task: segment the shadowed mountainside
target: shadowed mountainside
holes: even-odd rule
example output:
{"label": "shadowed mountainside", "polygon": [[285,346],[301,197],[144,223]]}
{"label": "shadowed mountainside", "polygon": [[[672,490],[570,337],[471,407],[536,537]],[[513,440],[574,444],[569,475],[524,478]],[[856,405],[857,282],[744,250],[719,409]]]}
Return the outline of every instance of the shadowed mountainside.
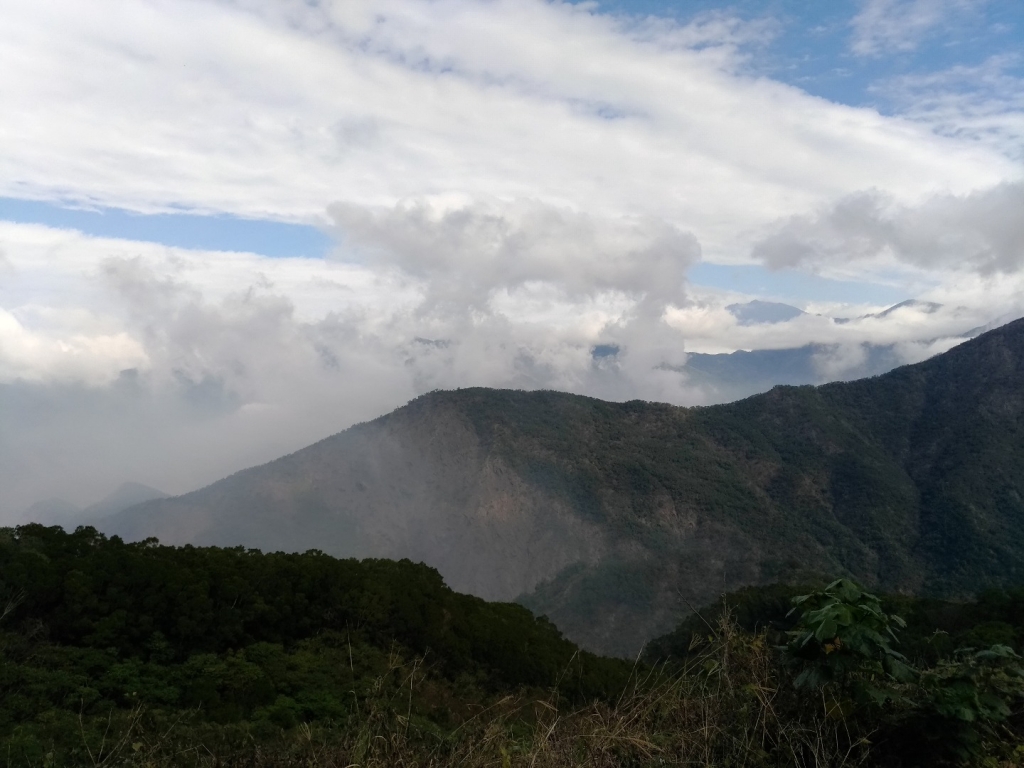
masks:
{"label": "shadowed mountainside", "polygon": [[409,558],[435,566],[453,588],[493,599],[518,598],[535,612],[547,614],[569,637],[594,650],[622,655],[635,653],[644,641],[673,627],[692,605],[706,604],[728,589],[801,578],[809,572],[850,575],[870,586],[890,590],[958,596],[988,585],[1018,583],[1024,575],[1024,321],[1017,321],[957,347],[944,355],[870,379],[812,387],[783,387],[733,404],[692,409],[642,402],[612,403],[560,393],[473,389],[428,394],[373,422],[363,424],[261,467],[251,468],[183,497],[146,502],[109,519],[103,530],[134,539],[157,535],[165,543],[238,545],[285,550],[319,549],[338,556]]}

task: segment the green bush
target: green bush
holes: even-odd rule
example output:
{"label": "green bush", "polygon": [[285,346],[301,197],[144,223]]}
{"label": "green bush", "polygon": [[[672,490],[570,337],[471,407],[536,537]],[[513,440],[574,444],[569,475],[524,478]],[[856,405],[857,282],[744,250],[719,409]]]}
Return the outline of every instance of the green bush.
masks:
{"label": "green bush", "polygon": [[794,598],[794,611],[801,611],[798,626],[789,632],[790,641],[785,650],[791,664],[799,668],[793,684],[797,687],[820,688],[832,684],[844,694],[853,696],[857,704],[881,704],[896,695],[896,684],[913,679],[913,672],[905,657],[892,647],[897,643],[897,630],[905,627],[906,623],[901,617],[884,613],[880,598],[865,591],[848,579],[837,579],[822,590]]}

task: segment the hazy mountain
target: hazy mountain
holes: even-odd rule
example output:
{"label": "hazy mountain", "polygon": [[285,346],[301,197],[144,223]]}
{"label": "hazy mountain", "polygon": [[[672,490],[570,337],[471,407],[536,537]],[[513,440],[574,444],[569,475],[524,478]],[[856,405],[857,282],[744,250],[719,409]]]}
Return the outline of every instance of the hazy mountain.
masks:
{"label": "hazy mountain", "polygon": [[744,303],[727,305],[726,309],[739,321],[740,325],[751,325],[765,323],[771,324],[785,322],[805,314],[802,310],[787,304],[757,300]]}
{"label": "hazy mountain", "polygon": [[[726,403],[770,390],[773,386],[818,384],[840,380],[845,381],[879,375],[906,363],[905,357],[896,344],[877,344],[865,342],[860,344],[812,343],[792,348],[743,350],[730,353],[689,353],[685,370],[690,384],[701,387],[708,403]],[[729,305],[725,308],[743,325],[784,323],[808,313],[784,303],[756,301]],[[910,309],[932,315],[943,306],[928,301],[907,300],[877,313],[861,316],[858,320],[869,318],[887,318],[901,310]],[[966,340],[1016,318],[1006,317],[1000,321],[962,334]],[[838,324],[850,323],[851,318],[832,318]]]}
{"label": "hazy mountain", "polygon": [[[727,305],[726,309],[738,320],[740,325],[771,324],[786,322],[806,314],[803,310],[787,304],[757,300]],[[943,305],[934,302],[911,299],[896,304],[876,313],[861,315],[856,319],[875,318],[886,318],[901,310],[912,309],[925,314],[933,314],[941,309]],[[839,324],[849,323],[852,318],[841,317],[832,319]]]}
{"label": "hazy mountain", "polygon": [[36,522],[48,525],[55,525],[66,526],[77,518],[81,512],[79,508],[63,499],[57,498],[51,498],[36,502],[23,511],[20,517],[23,522]]}
{"label": "hazy mountain", "polygon": [[[896,304],[878,313],[871,313],[859,316],[857,319],[876,318],[886,318],[901,310],[908,309],[912,309],[925,314],[933,314],[942,308],[944,305],[934,302],[910,299]],[[833,319],[836,323],[843,324],[851,322],[852,318],[838,317]]]}
{"label": "hazy mountain", "polygon": [[1024,571],[1024,320],[966,342],[943,355],[872,379],[814,387],[783,387],[733,404],[691,409],[642,402],[612,403],[559,393],[476,389],[431,393],[380,419],[360,425],[267,465],[246,470],[192,494],[140,504],[110,519],[105,530],[134,538],[155,535],[168,542],[216,543],[289,550],[316,548],[338,555],[406,557],[436,566],[453,588],[503,600],[515,598],[553,619],[570,637],[600,651],[631,654],[647,639],[670,629],[691,605],[705,604],[729,588],[800,577],[805,571],[844,573],[883,589],[957,595],[987,584],[1018,583]]}
{"label": "hazy mountain", "polygon": [[914,300],[912,299],[901,302],[886,309],[879,313],[866,316],[881,318],[887,317],[902,309],[913,309],[926,314],[933,314],[942,308],[942,304],[928,301]]}
{"label": "hazy mountain", "polygon": [[[689,382],[703,388],[712,402],[725,403],[767,391],[778,385],[797,385],[818,384],[836,375],[825,376],[822,364],[841,351],[839,345],[809,344],[802,347],[772,350],[756,350],[717,354],[693,353],[688,355],[685,371]],[[862,344],[856,363],[845,378],[852,379],[879,375],[901,365],[903,361],[895,345]]]}
{"label": "hazy mountain", "polygon": [[168,495],[154,488],[136,482],[125,482],[110,494],[94,504],[82,509],[62,499],[54,498],[36,502],[21,513],[21,520],[25,522],[34,522],[50,525],[58,525],[70,529],[83,524],[96,524],[103,519],[140,503],[157,499],[167,498]]}
{"label": "hazy mountain", "polygon": [[82,517],[86,519],[100,519],[122,511],[130,507],[147,501],[168,498],[168,494],[144,484],[133,482],[125,482],[110,494],[99,501],[82,510]]}

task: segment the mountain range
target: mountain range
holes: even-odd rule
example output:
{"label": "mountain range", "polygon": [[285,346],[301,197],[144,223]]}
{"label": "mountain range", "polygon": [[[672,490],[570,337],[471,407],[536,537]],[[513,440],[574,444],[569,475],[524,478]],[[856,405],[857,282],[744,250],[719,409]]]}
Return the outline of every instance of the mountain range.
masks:
{"label": "mountain range", "polygon": [[903,354],[895,344],[866,344],[859,344],[853,360],[840,372],[828,371],[830,364],[843,355],[843,348],[837,344],[809,344],[799,347],[775,349],[740,350],[729,353],[692,353],[688,355],[685,370],[688,384],[699,387],[712,403],[726,403],[767,391],[778,385],[794,385],[819,384],[836,377],[846,380],[874,376],[890,371],[904,363]]}
{"label": "mountain range", "polygon": [[[726,353],[689,353],[684,369],[688,384],[703,392],[705,403],[726,403],[767,391],[778,384],[799,385],[845,381],[879,375],[911,361],[905,344],[877,342],[845,343],[819,341],[791,347],[742,350]],[[741,326],[779,325],[809,315],[801,309],[783,303],[756,300],[725,306]],[[908,299],[879,312],[853,317],[829,317],[834,325],[844,325],[863,320],[885,320],[904,310],[932,316],[943,308],[939,303]],[[965,329],[949,338],[950,342],[971,338],[1016,318],[1012,316],[1002,318],[988,325]],[[926,348],[913,353],[917,360],[928,355],[927,344],[942,337],[938,333],[934,339],[917,341]]]}
{"label": "mountain range", "polygon": [[645,641],[670,629],[691,609],[739,586],[805,579],[808,574],[849,575],[870,586],[898,592],[955,596],[1024,578],[1024,321],[1015,321],[924,362],[868,379],[820,386],[783,386],[736,403],[694,409],[644,402],[613,403],[564,393],[476,389],[432,392],[379,419],[361,424],[266,465],[248,469],[185,496],[143,502],[104,520],[102,530],[133,540],[156,535],[162,542],[229,545],[296,551],[318,549],[337,556],[407,558],[435,566],[453,588],[494,600],[517,600],[552,619],[568,637],[597,652],[634,655]]}
{"label": "mountain range", "polygon": [[154,499],[167,498],[168,494],[146,485],[135,482],[125,482],[102,499],[84,508],[80,508],[61,498],[44,499],[31,505],[22,512],[20,516],[23,520],[71,528],[84,523],[94,523],[130,507]]}

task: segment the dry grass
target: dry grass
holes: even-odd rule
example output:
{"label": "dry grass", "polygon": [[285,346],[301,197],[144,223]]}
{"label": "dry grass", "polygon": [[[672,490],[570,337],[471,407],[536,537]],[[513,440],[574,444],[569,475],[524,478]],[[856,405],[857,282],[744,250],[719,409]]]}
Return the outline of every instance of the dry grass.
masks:
{"label": "dry grass", "polygon": [[276,768],[281,765],[338,768],[614,768],[626,766],[762,766],[839,767],[859,765],[867,759],[867,741],[851,737],[842,718],[830,717],[826,700],[816,704],[797,701],[789,685],[780,681],[773,651],[762,638],[740,634],[728,620],[723,620],[683,670],[637,668],[632,680],[616,702],[569,708],[554,695],[545,700],[510,697],[500,699],[453,730],[442,731],[412,715],[412,692],[423,679],[422,667],[403,668],[396,659],[392,672],[406,675],[404,686],[388,687],[381,677],[377,696],[369,697],[356,728],[345,730],[302,724],[286,740],[269,743],[244,735],[230,744],[208,742],[201,731],[182,721],[161,732],[146,732],[143,713],[131,712],[99,750],[90,750],[82,764],[97,766],[179,766]]}

